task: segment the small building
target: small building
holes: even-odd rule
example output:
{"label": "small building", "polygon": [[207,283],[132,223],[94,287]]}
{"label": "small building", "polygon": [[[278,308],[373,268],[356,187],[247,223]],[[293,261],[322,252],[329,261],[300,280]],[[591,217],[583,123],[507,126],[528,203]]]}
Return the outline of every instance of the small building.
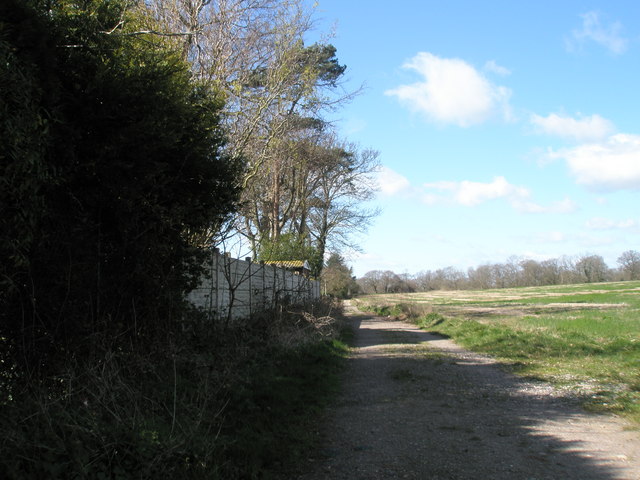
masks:
{"label": "small building", "polygon": [[265,261],[263,264],[270,265],[290,271],[308,278],[310,275],[310,267],[308,261],[304,260],[284,260],[280,261]]}

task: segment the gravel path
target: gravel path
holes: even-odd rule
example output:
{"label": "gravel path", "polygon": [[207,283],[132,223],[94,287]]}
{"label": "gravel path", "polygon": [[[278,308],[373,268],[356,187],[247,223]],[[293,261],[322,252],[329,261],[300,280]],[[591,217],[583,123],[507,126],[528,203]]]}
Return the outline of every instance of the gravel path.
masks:
{"label": "gravel path", "polygon": [[451,341],[425,332],[408,323],[351,314],[356,330],[356,347],[344,376],[344,390],[328,413],[320,435],[323,446],[302,468],[305,472],[286,476],[302,480],[339,479],[536,479],[640,479],[640,434],[619,418],[585,413],[574,400],[547,384],[522,380],[499,369],[491,359],[462,349]]}

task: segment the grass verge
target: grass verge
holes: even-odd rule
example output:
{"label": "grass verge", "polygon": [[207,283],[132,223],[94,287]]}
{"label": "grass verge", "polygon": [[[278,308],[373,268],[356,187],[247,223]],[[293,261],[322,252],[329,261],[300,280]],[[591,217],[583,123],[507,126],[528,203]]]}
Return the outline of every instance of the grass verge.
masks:
{"label": "grass verge", "polygon": [[[422,294],[415,294],[413,303],[410,296],[404,295],[395,304],[391,295],[385,298],[387,308],[392,311],[402,305],[411,305],[412,316],[421,327],[433,332],[446,335],[467,348],[494,356],[514,372],[532,378],[546,380],[571,391],[582,399],[586,408],[593,411],[622,414],[640,426],[640,282],[619,282],[614,284],[584,285],[514,289],[502,291],[453,292],[433,294],[429,303]],[[379,307],[381,298],[370,299]]]}

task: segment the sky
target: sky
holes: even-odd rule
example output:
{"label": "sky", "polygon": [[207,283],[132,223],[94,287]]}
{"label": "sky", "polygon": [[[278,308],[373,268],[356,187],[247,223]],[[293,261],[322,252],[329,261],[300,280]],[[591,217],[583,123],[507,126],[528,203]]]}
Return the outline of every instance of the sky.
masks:
{"label": "sky", "polygon": [[378,192],[372,205],[382,209],[365,235],[356,238],[362,252],[342,252],[358,277],[373,269],[412,274],[451,266],[462,270],[488,263],[502,263],[512,256],[541,260],[564,256],[601,255],[610,267],[617,267],[617,259],[625,250],[640,250],[640,214],[638,207],[640,172],[640,3],[636,0],[579,1],[575,0],[446,0],[402,0],[390,1],[320,0],[316,3],[316,31],[329,33],[340,63],[347,65],[345,89],[364,87],[361,93],[335,115],[336,125],[343,138],[379,152]]}

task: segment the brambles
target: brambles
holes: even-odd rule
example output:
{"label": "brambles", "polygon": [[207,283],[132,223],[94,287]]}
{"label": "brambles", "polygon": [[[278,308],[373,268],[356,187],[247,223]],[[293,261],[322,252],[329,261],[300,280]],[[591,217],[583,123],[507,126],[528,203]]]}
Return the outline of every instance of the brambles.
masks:
{"label": "brambles", "polygon": [[232,328],[224,335],[204,323],[190,332],[174,336],[168,346],[159,342],[145,352],[102,345],[94,349],[92,361],[69,362],[56,374],[2,399],[0,477],[10,479],[35,478],[218,478],[225,479],[261,477],[304,454],[314,440],[312,425],[316,415],[338,386],[338,377],[347,349],[338,336],[343,327],[337,317],[340,312],[338,305],[327,302],[314,305],[315,317],[301,312],[274,312],[248,325]]}

